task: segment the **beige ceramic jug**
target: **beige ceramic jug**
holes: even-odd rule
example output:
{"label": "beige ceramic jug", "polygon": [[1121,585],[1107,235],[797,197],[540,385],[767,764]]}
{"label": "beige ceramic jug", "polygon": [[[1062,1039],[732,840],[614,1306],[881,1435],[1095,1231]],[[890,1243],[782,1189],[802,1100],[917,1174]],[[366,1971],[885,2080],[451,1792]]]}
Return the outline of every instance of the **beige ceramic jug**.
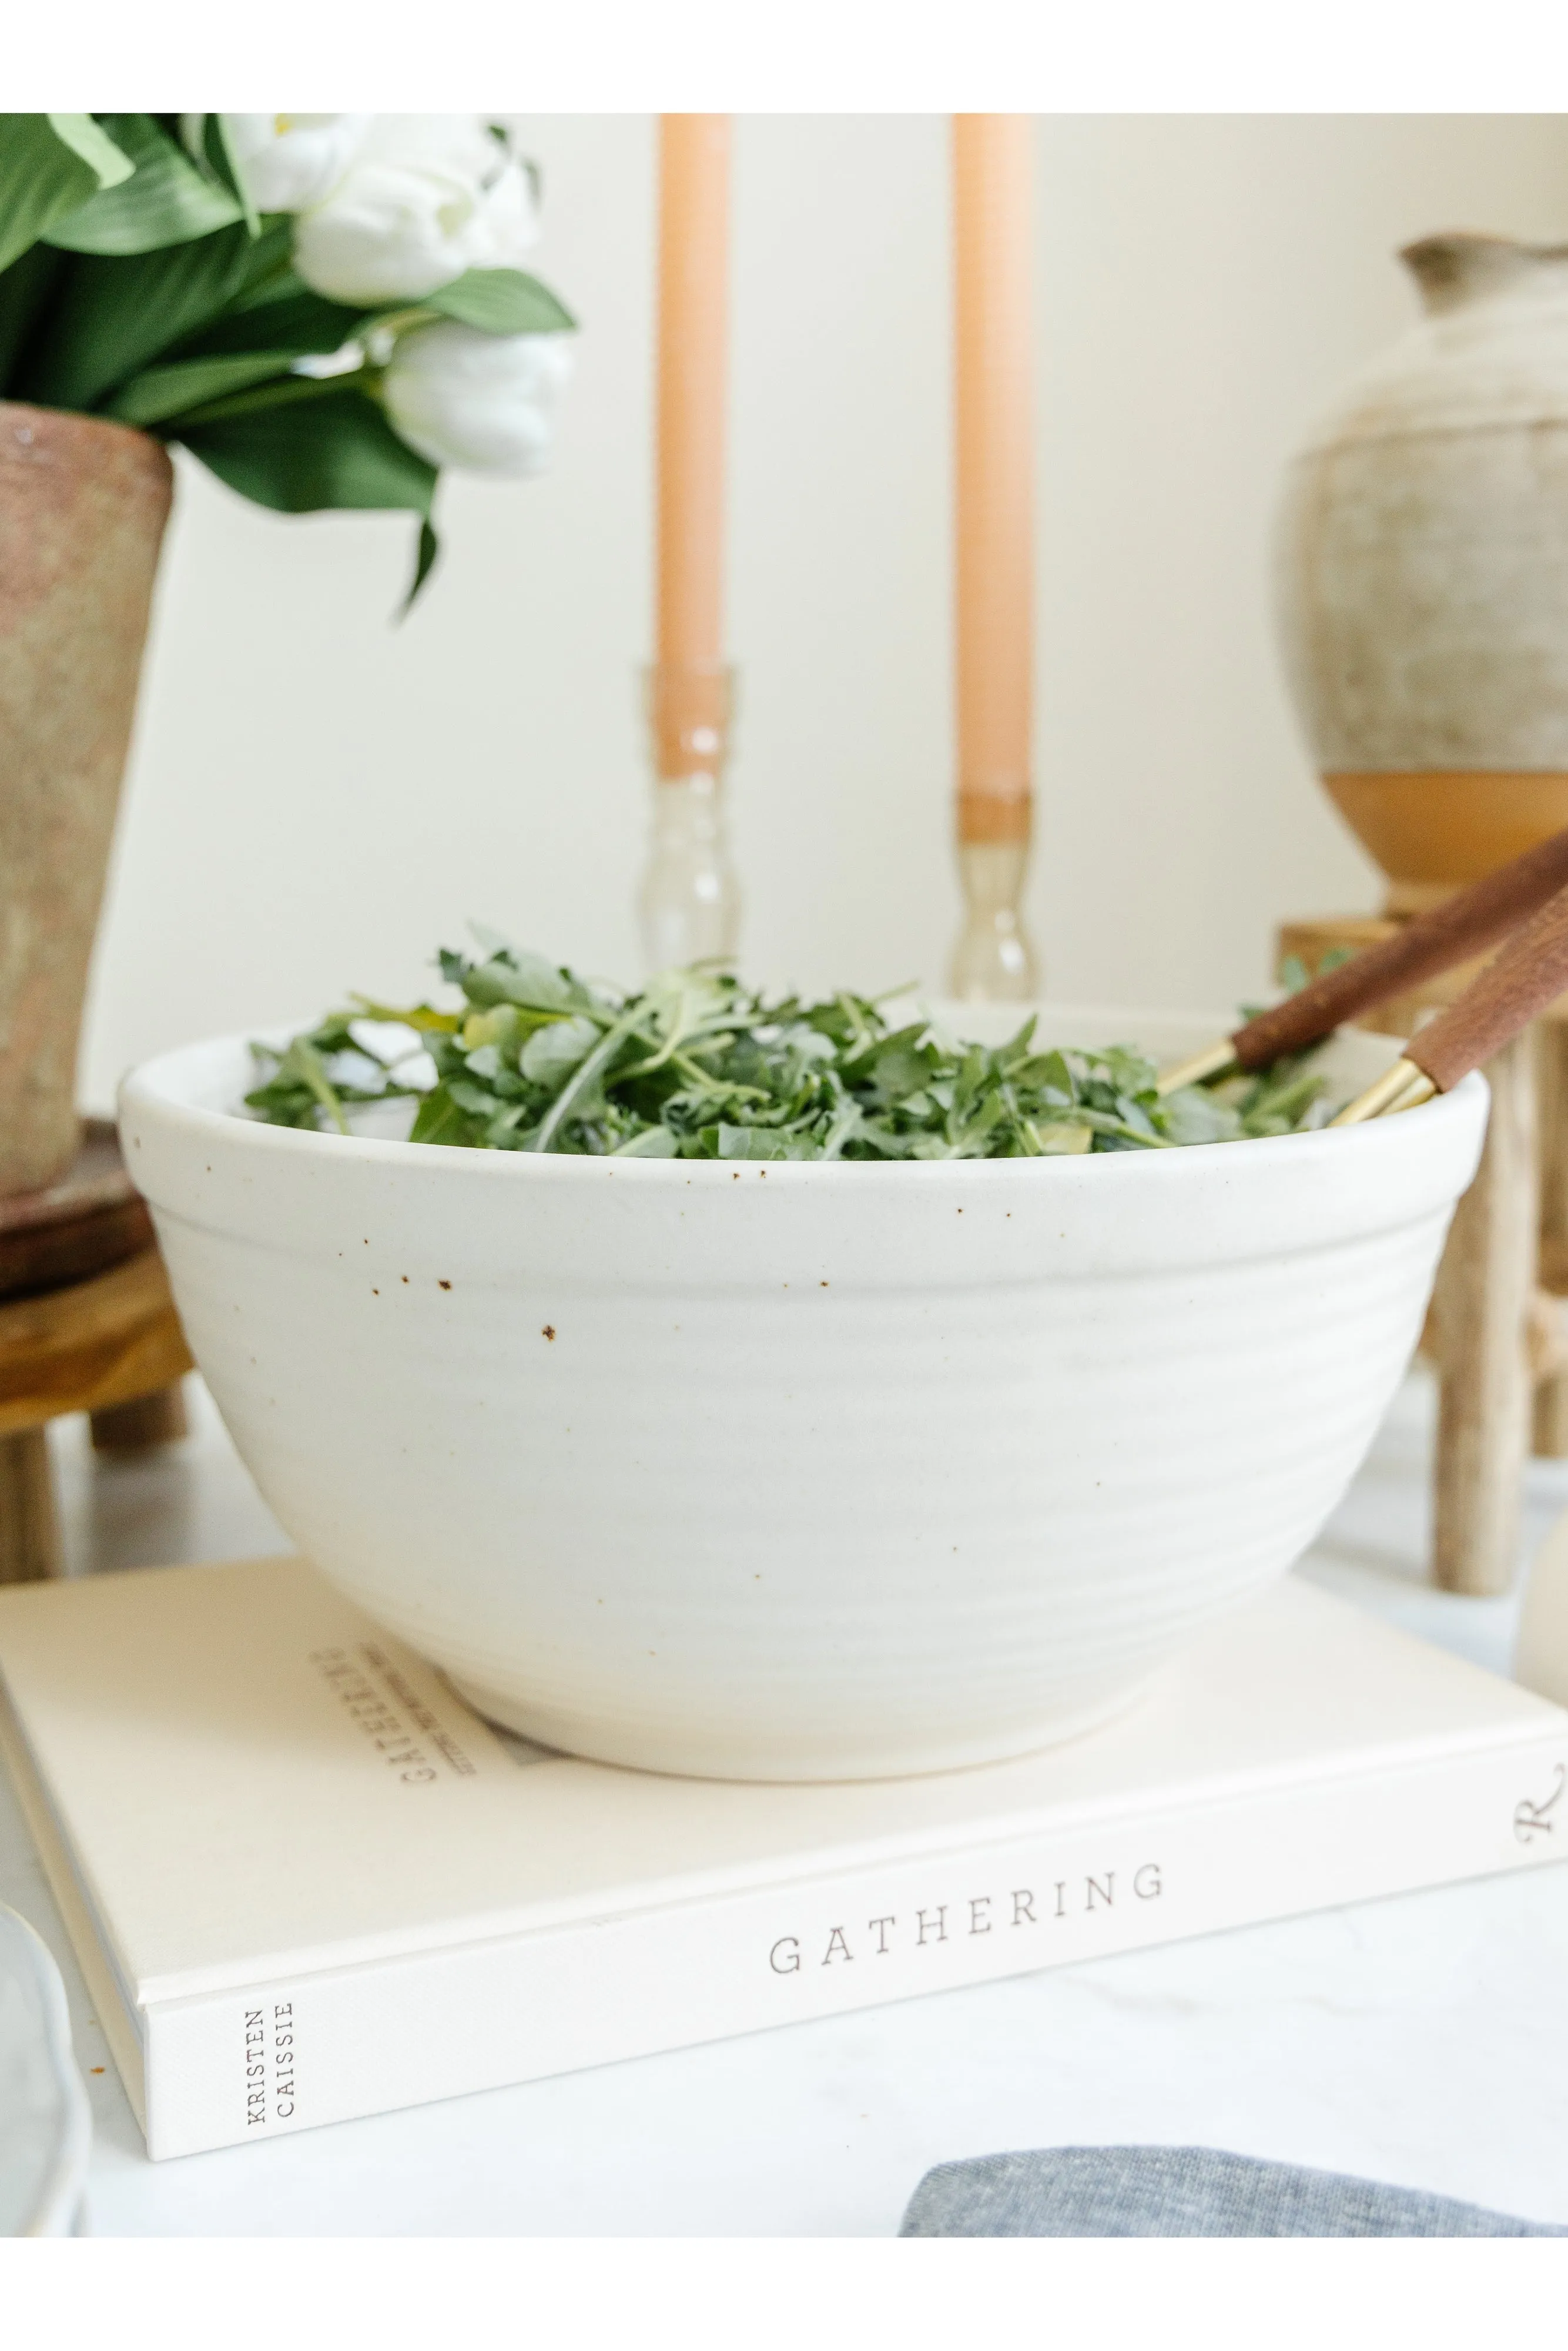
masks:
{"label": "beige ceramic jug", "polygon": [[1292,693],[1328,791],[1389,880],[1388,912],[1412,913],[1568,823],[1568,246],[1532,246],[1489,236],[1456,234],[1427,238],[1402,254],[1420,287],[1427,316],[1356,379],[1312,432],[1290,470],[1276,545],[1279,625]]}

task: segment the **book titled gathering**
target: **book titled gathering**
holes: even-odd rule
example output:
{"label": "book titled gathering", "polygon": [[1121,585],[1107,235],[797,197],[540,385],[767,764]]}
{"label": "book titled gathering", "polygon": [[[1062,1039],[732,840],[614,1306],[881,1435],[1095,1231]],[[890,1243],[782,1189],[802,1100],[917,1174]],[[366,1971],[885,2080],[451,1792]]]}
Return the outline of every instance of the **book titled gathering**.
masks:
{"label": "book titled gathering", "polygon": [[1122,1718],[1064,1748],[975,1770],[876,1782],[778,1784],[704,1781],[586,1763],[493,1730],[444,1680],[298,1558],[150,1571],[0,1593],[0,1735],[52,1886],[153,2157],[173,2157],[1416,1887],[1552,1862],[1568,1765],[1568,1713],[1290,1578],[1197,1642]]}

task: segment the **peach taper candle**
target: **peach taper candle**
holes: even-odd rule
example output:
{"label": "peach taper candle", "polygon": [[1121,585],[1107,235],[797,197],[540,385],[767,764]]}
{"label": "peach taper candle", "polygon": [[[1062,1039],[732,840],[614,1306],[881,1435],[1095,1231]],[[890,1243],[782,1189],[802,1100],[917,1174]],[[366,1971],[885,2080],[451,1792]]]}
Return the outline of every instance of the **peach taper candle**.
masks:
{"label": "peach taper candle", "polygon": [[729,120],[720,115],[665,115],[660,122],[658,313],[656,370],[656,658],[647,675],[648,711],[655,782],[653,848],[639,895],[644,951],[650,968],[734,954],[740,902],[724,837],[721,794],[731,706],[731,675],[724,662],[723,610],[727,320]]}
{"label": "peach taper candle", "polygon": [[1031,121],[1022,116],[958,115],[952,121],[957,836],[965,917],[950,975],[954,992],[961,998],[1028,998],[1038,988],[1035,961],[1021,919],[1020,900],[1030,838],[1033,617],[1033,444],[1030,262]]}

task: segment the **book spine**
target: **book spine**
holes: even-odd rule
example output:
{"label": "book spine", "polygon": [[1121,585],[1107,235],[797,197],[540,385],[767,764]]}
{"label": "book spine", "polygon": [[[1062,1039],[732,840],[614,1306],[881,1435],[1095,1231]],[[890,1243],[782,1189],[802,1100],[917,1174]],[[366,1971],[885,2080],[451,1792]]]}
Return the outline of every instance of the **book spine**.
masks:
{"label": "book spine", "polygon": [[194,2152],[1229,1928],[1568,1857],[1568,1741],[1556,1732],[1456,1758],[1307,1786],[1285,1784],[1169,1813],[1017,1838],[917,1860],[909,1858],[616,1917],[155,2005],[147,2016],[148,2138],[155,2158]]}

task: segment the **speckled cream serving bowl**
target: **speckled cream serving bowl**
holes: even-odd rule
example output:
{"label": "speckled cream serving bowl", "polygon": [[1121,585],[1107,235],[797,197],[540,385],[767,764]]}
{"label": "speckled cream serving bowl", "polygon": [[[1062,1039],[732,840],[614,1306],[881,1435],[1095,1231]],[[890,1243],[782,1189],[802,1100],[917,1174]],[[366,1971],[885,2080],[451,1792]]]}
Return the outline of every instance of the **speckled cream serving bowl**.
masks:
{"label": "speckled cream serving bowl", "polygon": [[[188,1339],[242,1455],[284,1528],[342,1589],[442,1668],[483,1712],[554,1749],[659,1771],[770,1781],[883,1777],[980,1763],[1063,1740],[1113,1714],[1197,1630],[1288,1569],[1343,1493],[1411,1355],[1451,1209],[1476,1166],[1488,1099],[1479,1078],[1416,1111],[1356,1129],[1167,1152],[960,1164],[718,1164],[486,1153],[281,1130],[231,1114],[249,1081],[246,1045],[231,1039],[168,1053],[126,1081],[120,1119],[129,1167],[150,1198]],[[1049,1007],[1040,1032],[1065,1043],[1134,1039],[1162,1059],[1193,1049],[1222,1024]],[[1329,1050],[1343,1094],[1393,1058],[1390,1040],[1345,1034]],[[967,1034],[1011,1032],[1013,1010],[953,1016]]]}

